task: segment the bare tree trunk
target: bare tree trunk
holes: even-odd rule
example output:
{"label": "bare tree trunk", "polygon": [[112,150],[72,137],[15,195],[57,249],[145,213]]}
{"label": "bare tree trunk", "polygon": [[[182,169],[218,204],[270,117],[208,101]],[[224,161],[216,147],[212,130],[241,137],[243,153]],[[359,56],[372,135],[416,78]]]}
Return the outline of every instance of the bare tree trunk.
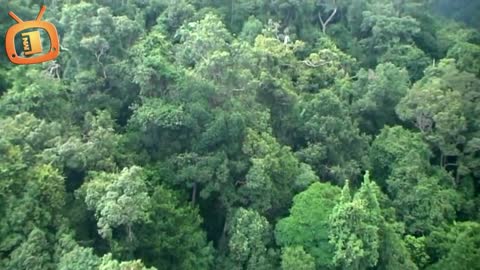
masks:
{"label": "bare tree trunk", "polygon": [[230,24],[230,28],[233,28],[234,16],[234,0],[231,0],[231,13]]}
{"label": "bare tree trunk", "polygon": [[227,245],[227,221],[228,217],[227,219],[226,217],[222,232],[221,236],[218,243],[218,248],[220,252],[220,253],[224,253],[226,249]]}
{"label": "bare tree trunk", "polygon": [[196,201],[197,185],[197,183],[194,183],[192,189],[192,194],[191,199],[192,205],[195,205]]}
{"label": "bare tree trunk", "polygon": [[459,176],[460,178],[459,171],[460,163],[459,158],[461,157],[455,155],[456,161],[455,163],[450,163],[448,159],[448,157],[452,157],[453,156],[444,155],[442,152],[441,154],[441,159],[440,166],[446,170],[449,168],[447,167],[455,167],[455,176],[452,180],[452,184],[455,188],[458,185],[459,181]]}
{"label": "bare tree trunk", "polygon": [[453,186],[456,188],[459,182],[460,173],[459,175],[459,169],[461,165],[460,156],[456,156],[456,160],[454,164],[446,164],[448,165],[455,166],[455,177],[453,181]]}
{"label": "bare tree trunk", "polygon": [[459,177],[460,177],[459,173],[459,169],[458,169],[460,165],[458,165],[456,170],[456,174],[454,182],[454,187],[458,187],[457,186],[459,183]]}
{"label": "bare tree trunk", "polygon": [[129,223],[126,225],[127,229],[127,233],[128,251],[128,255],[127,253],[128,259],[132,259],[134,258],[133,253],[134,247],[133,243],[134,241],[134,237],[132,228],[132,224]]}
{"label": "bare tree trunk", "polygon": [[[326,31],[326,29],[328,25],[331,21],[337,12],[337,8],[335,5],[335,7],[332,12],[326,20],[324,21],[321,15],[321,12],[318,13],[318,16],[322,27],[322,31],[325,35]],[[335,0],[334,2],[333,0],[333,4],[336,5]]]}

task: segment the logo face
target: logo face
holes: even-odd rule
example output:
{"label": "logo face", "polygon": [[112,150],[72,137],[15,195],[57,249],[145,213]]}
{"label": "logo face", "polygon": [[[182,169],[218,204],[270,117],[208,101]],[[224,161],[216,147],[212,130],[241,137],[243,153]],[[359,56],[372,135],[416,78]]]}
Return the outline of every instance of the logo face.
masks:
{"label": "logo face", "polygon": [[[13,18],[17,23],[9,28],[6,34],[5,45],[7,55],[10,61],[15,64],[35,64],[55,59],[59,54],[60,48],[58,34],[54,25],[45,21],[41,21],[43,15],[46,9],[46,6],[42,6],[36,20],[28,21],[23,21],[12,12],[9,12],[9,16]],[[48,51],[44,52],[40,35],[40,29],[47,33],[50,41],[50,47]],[[21,33],[21,44],[22,53],[19,54],[16,49],[15,39],[18,33]],[[27,30],[29,32],[22,32]]]}

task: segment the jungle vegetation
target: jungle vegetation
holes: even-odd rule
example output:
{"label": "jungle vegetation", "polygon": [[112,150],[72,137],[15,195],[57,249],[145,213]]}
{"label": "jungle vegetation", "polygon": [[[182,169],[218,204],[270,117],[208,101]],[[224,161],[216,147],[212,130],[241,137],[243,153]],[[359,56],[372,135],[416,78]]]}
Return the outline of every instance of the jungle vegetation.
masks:
{"label": "jungle vegetation", "polygon": [[12,65],[2,53],[0,71],[0,269],[11,270],[201,270],[205,269],[256,270],[367,270],[480,270],[480,24],[480,2],[472,0],[74,0],[2,1],[0,16],[0,34],[15,23],[6,13],[11,10],[25,20],[34,19],[41,3],[48,5],[44,18],[57,26],[61,42],[61,54],[56,60],[35,65]]}

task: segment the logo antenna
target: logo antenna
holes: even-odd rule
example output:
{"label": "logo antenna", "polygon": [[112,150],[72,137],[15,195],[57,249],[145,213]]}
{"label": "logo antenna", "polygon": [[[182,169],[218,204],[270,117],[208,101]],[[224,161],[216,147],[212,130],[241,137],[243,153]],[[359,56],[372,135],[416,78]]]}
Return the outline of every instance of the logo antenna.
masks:
{"label": "logo antenna", "polygon": [[[36,21],[40,21],[42,18],[46,10],[46,6],[44,5],[42,5],[36,19]],[[23,20],[19,18],[16,14],[11,11],[7,14],[18,23],[22,23],[23,21]]]}

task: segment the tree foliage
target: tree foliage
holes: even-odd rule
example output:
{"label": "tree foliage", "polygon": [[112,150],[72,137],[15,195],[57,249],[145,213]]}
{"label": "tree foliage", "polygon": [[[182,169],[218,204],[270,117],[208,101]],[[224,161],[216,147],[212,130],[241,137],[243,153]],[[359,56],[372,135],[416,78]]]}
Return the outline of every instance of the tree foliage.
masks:
{"label": "tree foliage", "polygon": [[[6,7],[25,21],[34,19],[42,3],[49,7],[42,18],[56,26],[61,44],[59,58],[37,65],[12,65],[2,53],[0,71],[0,269],[50,270],[245,269],[334,269],[355,270],[478,269],[480,202],[480,38],[477,1],[413,0],[201,0],[43,1],[9,0]],[[0,31],[4,33],[15,23],[6,12],[0,14]],[[42,35],[43,48],[48,48],[48,39]]]}

